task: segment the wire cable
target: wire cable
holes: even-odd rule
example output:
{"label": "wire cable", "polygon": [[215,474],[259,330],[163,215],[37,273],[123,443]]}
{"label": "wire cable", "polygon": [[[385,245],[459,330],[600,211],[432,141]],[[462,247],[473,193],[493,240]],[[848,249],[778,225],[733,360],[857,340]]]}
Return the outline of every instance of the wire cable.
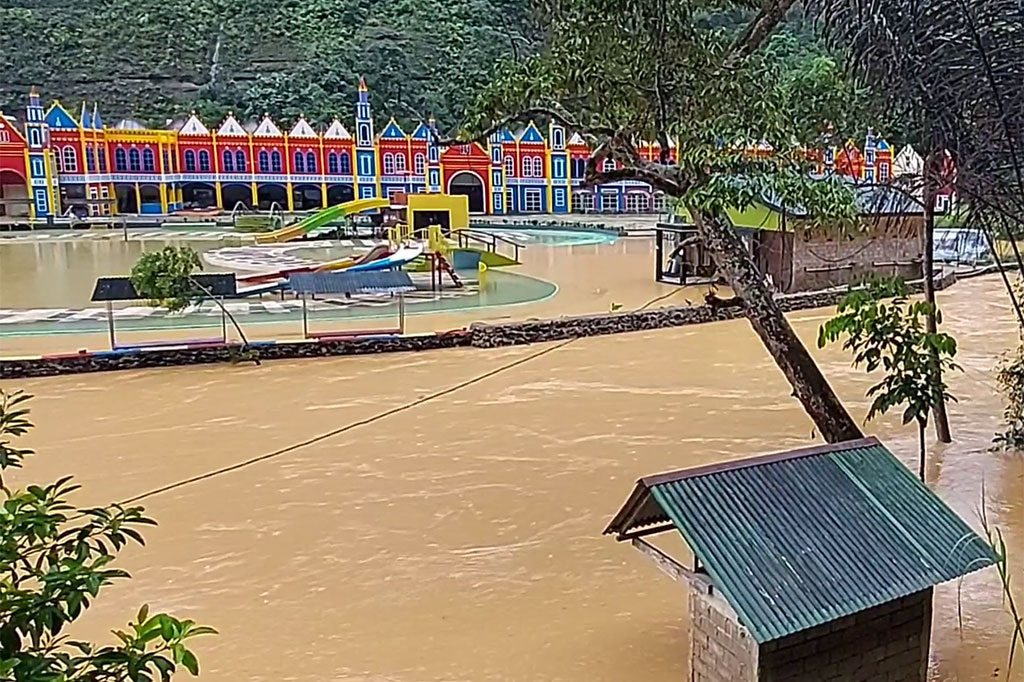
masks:
{"label": "wire cable", "polygon": [[[366,426],[386,418],[461,390],[565,347],[583,337],[574,337],[557,343],[456,384],[370,416],[267,453],[149,490],[121,501],[122,505],[133,504],[161,494],[249,467],[256,464],[277,458],[342,434],[362,426]],[[652,299],[633,312],[639,312],[658,302],[674,295],[683,289],[676,289]]]}

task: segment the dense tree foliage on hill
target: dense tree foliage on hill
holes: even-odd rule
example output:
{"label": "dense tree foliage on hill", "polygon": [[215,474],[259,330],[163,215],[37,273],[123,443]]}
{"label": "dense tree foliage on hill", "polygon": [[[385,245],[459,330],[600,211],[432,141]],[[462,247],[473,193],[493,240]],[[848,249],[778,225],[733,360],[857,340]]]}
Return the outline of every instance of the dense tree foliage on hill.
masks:
{"label": "dense tree foliage on hill", "polygon": [[532,50],[535,43],[529,20],[528,3],[516,0],[173,0],[5,0],[0,7],[0,110],[21,112],[30,85],[42,87],[45,97],[58,97],[70,108],[79,107],[82,100],[101,102],[108,124],[124,116],[159,125],[194,108],[215,121],[231,109],[242,116],[255,118],[267,112],[284,120],[303,114],[318,122],[351,117],[359,74],[366,74],[376,111],[408,118],[412,110],[435,114],[440,122],[456,123],[467,102],[487,82],[498,61]]}

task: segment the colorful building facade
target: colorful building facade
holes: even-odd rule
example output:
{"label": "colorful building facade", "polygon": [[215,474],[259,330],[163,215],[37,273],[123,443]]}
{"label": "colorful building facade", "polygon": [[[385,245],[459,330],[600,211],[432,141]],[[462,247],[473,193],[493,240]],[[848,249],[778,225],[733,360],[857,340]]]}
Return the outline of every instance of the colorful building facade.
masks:
{"label": "colorful building facade", "polygon": [[[129,119],[106,127],[98,106],[83,106],[74,115],[58,101],[45,108],[34,88],[22,121],[0,114],[0,214],[38,220],[67,215],[165,214],[186,208],[312,210],[357,198],[386,197],[398,193],[444,193],[468,195],[471,213],[498,215],[552,213],[641,213],[662,211],[664,198],[643,182],[623,181],[592,188],[581,187],[590,150],[584,139],[553,123],[543,132],[532,123],[521,130],[496,132],[487,142],[440,148],[430,133],[433,120],[407,134],[393,118],[376,134],[366,83],[361,78],[355,110],[353,135],[338,118],[319,131],[303,117],[286,130],[266,115],[259,122],[243,123],[230,114],[216,127],[208,127],[195,113],[162,129],[149,129]],[[821,166],[869,182],[885,182],[902,169],[886,141],[869,134],[862,152],[851,140],[844,149],[825,150]],[[641,144],[640,152],[650,160],[661,157],[658,143]],[[605,160],[605,169],[615,168],[613,161]]]}

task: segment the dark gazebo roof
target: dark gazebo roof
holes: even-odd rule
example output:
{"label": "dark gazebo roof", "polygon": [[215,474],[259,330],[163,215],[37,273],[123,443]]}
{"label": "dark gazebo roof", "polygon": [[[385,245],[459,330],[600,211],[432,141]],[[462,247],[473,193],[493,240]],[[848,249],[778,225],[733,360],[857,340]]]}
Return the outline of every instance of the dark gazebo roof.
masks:
{"label": "dark gazebo roof", "polygon": [[[97,279],[91,300],[94,302],[142,300],[148,298],[139,295],[129,277],[102,277]],[[210,291],[213,296],[224,297],[231,297],[237,294],[235,274],[197,274],[192,277],[203,287]]]}
{"label": "dark gazebo roof", "polygon": [[674,528],[680,532],[717,587],[758,642],[771,641],[918,592],[994,563],[998,559],[991,547],[898,460],[877,439],[869,438],[642,478],[606,530],[624,539]]}

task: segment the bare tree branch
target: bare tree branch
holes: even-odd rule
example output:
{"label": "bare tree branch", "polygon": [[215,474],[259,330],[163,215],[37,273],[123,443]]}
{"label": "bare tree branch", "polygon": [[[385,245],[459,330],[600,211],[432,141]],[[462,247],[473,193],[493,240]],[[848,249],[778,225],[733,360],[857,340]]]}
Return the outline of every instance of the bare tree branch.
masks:
{"label": "bare tree branch", "polygon": [[783,19],[791,7],[795,4],[795,0],[768,0],[757,15],[737,38],[731,47],[725,62],[727,66],[733,66],[759,49]]}

